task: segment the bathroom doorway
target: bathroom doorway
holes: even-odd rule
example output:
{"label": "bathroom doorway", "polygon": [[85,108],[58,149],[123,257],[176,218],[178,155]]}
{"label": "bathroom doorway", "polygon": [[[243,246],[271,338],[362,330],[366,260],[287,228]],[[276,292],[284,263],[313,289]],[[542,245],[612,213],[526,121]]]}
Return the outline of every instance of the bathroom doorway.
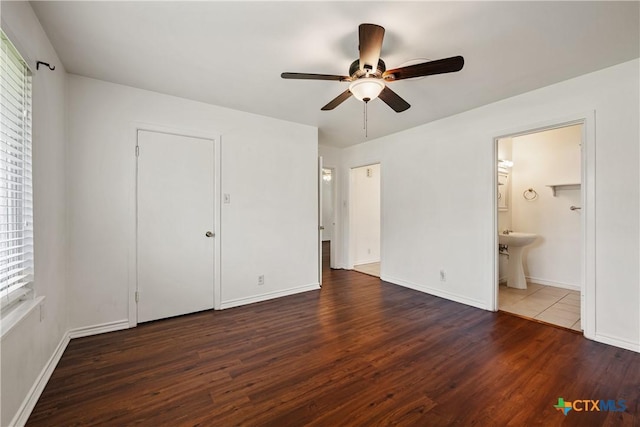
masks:
{"label": "bathroom doorway", "polygon": [[349,231],[350,262],[354,270],[380,278],[380,263],[381,259],[380,238],[381,223],[380,214],[381,206],[380,202],[381,168],[379,163],[353,168],[350,172],[350,200]]}
{"label": "bathroom doorway", "polygon": [[497,190],[496,202],[498,240],[497,263],[497,308],[502,311],[581,332],[584,328],[584,312],[583,307],[585,264],[584,178],[585,174],[583,148],[585,137],[584,122],[576,122],[496,138]]}

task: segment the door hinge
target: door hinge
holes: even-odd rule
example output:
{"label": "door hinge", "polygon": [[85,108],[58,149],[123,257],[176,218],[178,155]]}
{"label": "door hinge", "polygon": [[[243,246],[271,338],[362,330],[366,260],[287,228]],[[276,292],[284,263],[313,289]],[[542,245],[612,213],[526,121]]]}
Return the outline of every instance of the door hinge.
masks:
{"label": "door hinge", "polygon": [[135,301],[136,303],[139,302],[139,293],[137,290],[135,293]]}
{"label": "door hinge", "polygon": [[139,147],[137,144],[135,151],[136,156],[138,157],[139,155]]}

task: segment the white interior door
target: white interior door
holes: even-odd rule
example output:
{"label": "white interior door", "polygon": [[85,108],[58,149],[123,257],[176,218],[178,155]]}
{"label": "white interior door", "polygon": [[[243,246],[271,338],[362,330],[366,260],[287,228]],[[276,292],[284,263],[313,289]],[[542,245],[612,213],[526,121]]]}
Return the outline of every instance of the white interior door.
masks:
{"label": "white interior door", "polygon": [[165,133],[139,130],[138,135],[137,214],[137,304],[138,322],[144,322],[214,308],[214,141]]}

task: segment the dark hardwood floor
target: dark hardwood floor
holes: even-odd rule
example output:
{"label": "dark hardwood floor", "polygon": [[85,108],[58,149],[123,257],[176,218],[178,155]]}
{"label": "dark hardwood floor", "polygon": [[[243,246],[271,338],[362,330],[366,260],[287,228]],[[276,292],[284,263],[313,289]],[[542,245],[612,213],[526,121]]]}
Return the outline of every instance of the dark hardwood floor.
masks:
{"label": "dark hardwood floor", "polygon": [[[223,311],[209,311],[140,325],[133,329],[72,340],[29,419],[28,426],[74,426],[78,425],[207,426],[352,426],[468,426],[640,425],[640,354],[590,341],[575,333],[501,313],[487,312],[393,285],[362,273],[324,269],[323,289]],[[565,416],[553,407],[561,396],[567,401],[587,399],[626,400],[626,412],[570,412]]]}

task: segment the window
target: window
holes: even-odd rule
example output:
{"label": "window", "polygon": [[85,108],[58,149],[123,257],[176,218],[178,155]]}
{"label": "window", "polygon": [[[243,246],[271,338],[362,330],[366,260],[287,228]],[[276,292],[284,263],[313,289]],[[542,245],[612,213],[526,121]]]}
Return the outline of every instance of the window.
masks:
{"label": "window", "polygon": [[0,73],[0,299],[2,308],[22,299],[31,293],[31,286],[33,279],[33,227],[32,204],[31,131],[31,73],[26,63],[4,33],[1,32]]}

